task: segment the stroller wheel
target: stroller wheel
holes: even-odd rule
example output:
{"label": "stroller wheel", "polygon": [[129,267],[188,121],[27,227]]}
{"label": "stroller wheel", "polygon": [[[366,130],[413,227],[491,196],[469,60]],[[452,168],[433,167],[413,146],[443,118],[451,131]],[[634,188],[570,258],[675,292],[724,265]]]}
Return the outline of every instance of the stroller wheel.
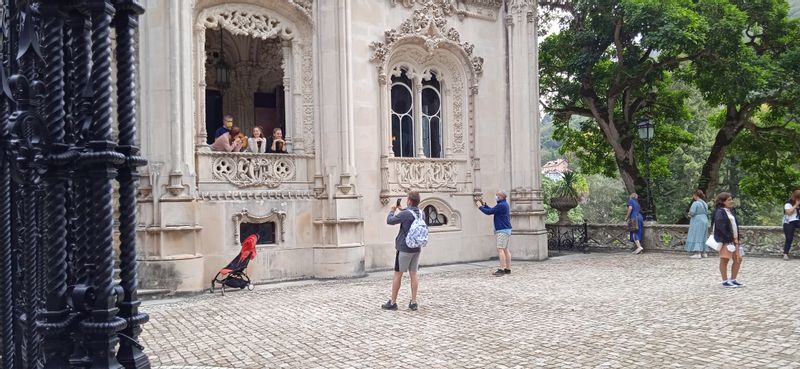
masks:
{"label": "stroller wheel", "polygon": [[255,287],[256,286],[251,283],[249,283],[246,288],[250,291],[253,291]]}

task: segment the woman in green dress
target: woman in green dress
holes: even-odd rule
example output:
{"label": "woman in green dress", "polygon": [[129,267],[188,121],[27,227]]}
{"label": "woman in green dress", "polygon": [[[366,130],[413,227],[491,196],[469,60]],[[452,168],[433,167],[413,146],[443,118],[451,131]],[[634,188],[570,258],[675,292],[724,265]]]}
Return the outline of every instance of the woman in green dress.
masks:
{"label": "woman in green dress", "polygon": [[690,258],[698,258],[707,257],[707,247],[705,243],[708,236],[708,206],[704,199],[705,196],[702,190],[698,189],[693,195],[693,202],[689,211],[690,224],[686,242],[686,251],[690,254]]}

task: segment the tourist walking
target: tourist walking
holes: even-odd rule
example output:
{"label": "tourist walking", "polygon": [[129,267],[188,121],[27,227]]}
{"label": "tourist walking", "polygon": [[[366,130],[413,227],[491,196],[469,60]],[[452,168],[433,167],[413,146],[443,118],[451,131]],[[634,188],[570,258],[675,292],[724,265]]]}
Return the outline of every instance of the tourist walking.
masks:
{"label": "tourist walking", "polygon": [[[739,224],[733,204],[733,198],[730,193],[724,192],[718,195],[715,202],[715,210],[713,218],[714,224],[714,238],[717,242],[722,244],[719,251],[720,257],[719,268],[724,287],[740,287],[744,285],[736,281],[741,267],[743,254],[740,244],[740,239]],[[730,280],[728,277],[728,262],[733,261],[731,269]]]}
{"label": "tourist walking", "polygon": [[627,213],[625,219],[629,232],[629,239],[636,245],[636,249],[633,252],[633,254],[640,254],[643,250],[641,243],[643,236],[644,219],[641,213],[641,208],[638,202],[638,195],[635,193],[631,193],[627,205]]}
{"label": "tourist walking", "polygon": [[481,205],[478,210],[487,215],[493,215],[493,223],[495,235],[496,246],[500,262],[500,267],[493,273],[496,277],[511,274],[511,255],[508,247],[512,230],[510,219],[510,208],[507,202],[507,195],[505,191],[501,190],[495,194],[496,205],[490,208],[481,198]]}
{"label": "tourist walking", "polygon": [[786,202],[784,206],[783,229],[785,236],[785,242],[783,252],[783,260],[789,260],[789,252],[792,246],[795,231],[800,223],[800,213],[798,210],[800,207],[800,190],[795,190],[792,194],[791,199]]}
{"label": "tourist walking", "polygon": [[[408,193],[406,201],[407,206],[404,210],[400,206],[400,198],[392,208],[387,218],[387,224],[392,225],[400,224],[400,228],[395,240],[395,247],[396,251],[391,294],[391,299],[381,306],[387,310],[397,310],[397,299],[404,272],[408,272],[410,277],[411,299],[408,305],[408,309],[414,311],[418,310],[417,295],[419,281],[417,274],[421,249],[427,242],[427,229],[423,217],[418,208],[421,199],[419,193],[414,190]],[[401,211],[396,213],[397,209]]]}
{"label": "tourist walking", "polygon": [[685,247],[687,252],[690,253],[690,258],[698,258],[707,257],[707,249],[706,242],[708,235],[708,227],[709,223],[708,216],[708,204],[704,201],[705,196],[704,192],[698,188],[693,195],[693,202],[690,208],[688,216],[690,219],[690,224]]}

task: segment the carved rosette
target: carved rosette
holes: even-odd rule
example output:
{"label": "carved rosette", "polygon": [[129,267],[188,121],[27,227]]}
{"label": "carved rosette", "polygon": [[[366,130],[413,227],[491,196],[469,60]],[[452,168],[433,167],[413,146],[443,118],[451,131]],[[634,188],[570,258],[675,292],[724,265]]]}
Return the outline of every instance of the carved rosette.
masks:
{"label": "carved rosette", "polygon": [[270,188],[276,188],[286,181],[294,180],[296,173],[295,165],[291,158],[286,157],[244,156],[232,155],[228,156],[223,156],[215,159],[212,168],[212,175],[214,179],[227,182],[239,187],[253,187],[258,186]]}
{"label": "carved rosette", "polygon": [[395,160],[396,179],[399,185],[403,190],[440,191],[455,191],[457,188],[457,179],[456,166],[454,161],[444,160],[434,160],[416,159],[402,160]]}

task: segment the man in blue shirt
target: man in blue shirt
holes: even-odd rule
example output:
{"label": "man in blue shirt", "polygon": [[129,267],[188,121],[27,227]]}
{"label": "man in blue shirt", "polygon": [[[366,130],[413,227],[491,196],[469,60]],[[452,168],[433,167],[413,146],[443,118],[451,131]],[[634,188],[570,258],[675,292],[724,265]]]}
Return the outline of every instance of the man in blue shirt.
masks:
{"label": "man in blue shirt", "polygon": [[223,120],[223,126],[217,129],[215,133],[214,139],[216,139],[220,136],[226,133],[228,133],[233,126],[234,120],[233,122],[233,117],[230,115],[225,115],[224,119]]}
{"label": "man in blue shirt", "polygon": [[497,202],[494,207],[489,207],[482,199],[479,210],[485,214],[494,216],[493,220],[496,239],[496,245],[498,252],[500,263],[500,268],[492,274],[496,276],[503,276],[511,273],[510,265],[511,255],[508,247],[510,236],[512,232],[512,228],[510,220],[510,208],[506,200],[507,196],[505,191],[499,190],[494,197]]}

